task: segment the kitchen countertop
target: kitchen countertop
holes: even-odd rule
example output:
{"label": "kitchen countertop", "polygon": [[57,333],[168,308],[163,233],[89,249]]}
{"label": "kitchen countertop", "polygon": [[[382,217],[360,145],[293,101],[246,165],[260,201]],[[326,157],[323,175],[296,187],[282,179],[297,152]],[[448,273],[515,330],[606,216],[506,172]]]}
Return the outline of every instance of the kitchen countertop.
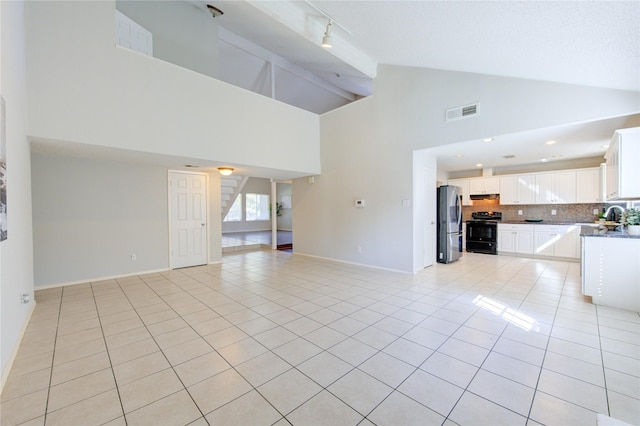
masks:
{"label": "kitchen countertop", "polygon": [[576,225],[579,224],[575,222],[557,221],[546,221],[534,222],[530,222],[523,220],[502,220],[498,222],[500,223],[507,224],[515,224],[538,225]]}
{"label": "kitchen countertop", "polygon": [[605,229],[601,229],[596,225],[593,226],[589,225],[582,225],[580,231],[580,235],[586,237],[594,237],[617,238],[640,239],[640,236],[636,235],[629,235],[627,229],[623,227],[621,231],[612,231]]}

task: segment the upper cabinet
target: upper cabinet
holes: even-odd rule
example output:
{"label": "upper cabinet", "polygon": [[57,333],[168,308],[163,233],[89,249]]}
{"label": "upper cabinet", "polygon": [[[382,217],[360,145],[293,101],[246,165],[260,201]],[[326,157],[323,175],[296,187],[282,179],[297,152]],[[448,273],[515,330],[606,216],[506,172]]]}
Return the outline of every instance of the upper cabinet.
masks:
{"label": "upper cabinet", "polygon": [[500,177],[500,204],[504,205],[519,204],[535,204],[535,175],[529,174],[525,174],[523,175],[506,175]]}
{"label": "upper cabinet", "polygon": [[500,194],[500,179],[497,177],[485,177],[479,178],[470,179],[470,195],[496,194]]}
{"label": "upper cabinet", "polygon": [[537,194],[536,199],[536,204],[557,204],[576,203],[576,170],[561,171],[537,174],[536,179]]}
{"label": "upper cabinet", "polygon": [[606,161],[606,200],[640,199],[640,127],[635,128],[617,130],[614,134],[605,157]]}
{"label": "upper cabinet", "polygon": [[576,169],[576,203],[598,203],[603,201],[602,194],[602,189],[601,168],[596,168]]}
{"label": "upper cabinet", "polygon": [[[589,203],[602,203],[604,199],[603,192],[606,185],[604,181],[605,167],[594,167],[590,168],[562,170],[550,172],[515,174],[490,177],[449,179],[447,184],[462,187],[463,205],[470,206],[474,204],[470,196],[494,194],[499,194],[499,204],[504,205],[515,205]],[[638,175],[633,182],[640,193],[640,164],[633,168]],[[640,161],[640,142],[634,147],[638,149],[636,157],[626,160],[631,163]],[[629,184],[623,188],[627,189],[633,186]],[[612,171],[607,167],[607,174]],[[625,157],[627,152],[625,147]]]}
{"label": "upper cabinet", "polygon": [[460,187],[462,190],[462,204],[468,206],[474,205],[470,197],[470,179],[449,179],[447,184]]}

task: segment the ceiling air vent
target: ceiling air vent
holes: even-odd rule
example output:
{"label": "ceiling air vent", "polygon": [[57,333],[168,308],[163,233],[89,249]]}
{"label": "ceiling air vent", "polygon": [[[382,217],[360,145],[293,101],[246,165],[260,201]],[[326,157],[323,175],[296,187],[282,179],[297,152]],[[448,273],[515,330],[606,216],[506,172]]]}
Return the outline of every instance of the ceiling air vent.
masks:
{"label": "ceiling air vent", "polygon": [[451,121],[460,119],[474,116],[479,113],[479,103],[475,103],[469,105],[448,109],[446,112],[446,121]]}

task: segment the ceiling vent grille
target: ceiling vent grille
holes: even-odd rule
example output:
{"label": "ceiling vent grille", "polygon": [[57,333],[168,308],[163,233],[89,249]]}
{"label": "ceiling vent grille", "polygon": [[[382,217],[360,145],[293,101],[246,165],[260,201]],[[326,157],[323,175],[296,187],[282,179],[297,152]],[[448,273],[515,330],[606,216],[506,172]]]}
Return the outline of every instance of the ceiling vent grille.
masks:
{"label": "ceiling vent grille", "polygon": [[446,121],[452,121],[477,115],[479,112],[479,103],[472,104],[459,107],[448,109],[446,112]]}

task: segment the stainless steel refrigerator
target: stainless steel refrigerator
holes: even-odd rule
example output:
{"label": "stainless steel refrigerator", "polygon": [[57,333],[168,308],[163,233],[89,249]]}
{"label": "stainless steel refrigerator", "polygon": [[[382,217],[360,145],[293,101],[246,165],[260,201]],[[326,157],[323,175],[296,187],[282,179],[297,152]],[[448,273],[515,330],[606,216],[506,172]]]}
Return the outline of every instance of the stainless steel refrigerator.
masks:
{"label": "stainless steel refrigerator", "polygon": [[450,263],[459,259],[462,255],[463,250],[462,231],[462,211],[461,188],[449,185],[443,185],[438,188],[437,193],[437,262],[442,263]]}

